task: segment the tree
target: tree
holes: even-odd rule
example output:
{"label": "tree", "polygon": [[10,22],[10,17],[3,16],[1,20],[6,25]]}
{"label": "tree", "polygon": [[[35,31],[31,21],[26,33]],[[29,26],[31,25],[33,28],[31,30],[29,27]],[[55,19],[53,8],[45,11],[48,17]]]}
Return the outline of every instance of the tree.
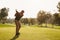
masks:
{"label": "tree", "polygon": [[58,11],[59,13],[57,13],[53,14],[53,15],[55,19],[54,20],[55,24],[60,25],[60,2],[59,1],[57,5]]}
{"label": "tree", "polygon": [[60,11],[60,3],[59,1],[57,6],[59,13]]}
{"label": "tree", "polygon": [[45,23],[45,18],[46,20],[45,16],[46,18],[45,14],[46,12],[42,10],[38,12],[37,16],[38,24],[41,24],[42,27],[42,23]]}
{"label": "tree", "polygon": [[28,18],[25,18],[21,19],[21,21],[24,25],[28,24]]}
{"label": "tree", "polygon": [[9,8],[2,8],[0,11],[1,11],[0,14],[0,21],[1,19],[3,24],[4,24],[6,19],[7,19]]}
{"label": "tree", "polygon": [[47,23],[48,25],[50,18],[51,20],[51,16],[52,16],[50,12],[45,12],[48,14],[45,14],[45,23],[47,28]]}
{"label": "tree", "polygon": [[30,18],[30,22],[33,26],[35,23],[35,18]]}
{"label": "tree", "polygon": [[54,20],[55,24],[60,25],[60,17],[59,13],[55,13],[54,16],[55,19]]}
{"label": "tree", "polygon": [[47,24],[45,26],[46,28],[47,26],[48,21],[50,20],[52,16],[50,12],[43,11],[39,11],[37,15],[37,19],[39,24],[41,24],[41,27],[43,23]]}

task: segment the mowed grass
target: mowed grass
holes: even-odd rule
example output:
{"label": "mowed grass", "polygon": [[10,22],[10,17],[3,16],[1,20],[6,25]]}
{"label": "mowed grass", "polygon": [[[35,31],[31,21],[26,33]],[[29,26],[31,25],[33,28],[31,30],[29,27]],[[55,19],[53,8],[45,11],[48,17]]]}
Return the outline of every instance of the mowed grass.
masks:
{"label": "mowed grass", "polygon": [[[28,26],[23,26],[25,27],[21,27],[20,33],[21,33],[17,39],[15,40],[60,40],[60,29],[47,28],[36,27]],[[10,25],[9,28],[7,25],[9,24],[4,24],[8,27],[4,27],[4,25],[2,28],[0,24],[0,40],[9,40],[13,38],[15,34],[15,29],[14,25]],[[2,23],[2,25],[3,25],[3,24]],[[12,27],[11,28],[11,26],[12,26]]]}

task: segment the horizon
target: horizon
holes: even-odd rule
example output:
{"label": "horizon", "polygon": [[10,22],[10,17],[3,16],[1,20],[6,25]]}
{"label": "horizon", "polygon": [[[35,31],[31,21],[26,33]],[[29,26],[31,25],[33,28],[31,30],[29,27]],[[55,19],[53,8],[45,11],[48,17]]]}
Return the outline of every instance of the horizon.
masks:
{"label": "horizon", "polygon": [[23,18],[36,18],[37,17],[37,13],[41,10],[42,10],[53,13],[56,12],[57,12],[57,7],[56,7],[58,3],[60,0],[0,0],[0,9],[5,7],[9,8],[9,11],[8,18],[16,18],[14,17],[15,11],[16,8],[19,12],[22,10],[26,11],[25,12]]}

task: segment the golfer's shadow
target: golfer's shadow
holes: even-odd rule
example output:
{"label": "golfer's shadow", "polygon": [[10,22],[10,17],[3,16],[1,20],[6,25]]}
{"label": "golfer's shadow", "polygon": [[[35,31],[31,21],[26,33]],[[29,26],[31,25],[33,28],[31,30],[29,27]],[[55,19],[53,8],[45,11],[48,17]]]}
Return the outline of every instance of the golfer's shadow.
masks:
{"label": "golfer's shadow", "polygon": [[21,35],[16,35],[10,40],[15,40]]}

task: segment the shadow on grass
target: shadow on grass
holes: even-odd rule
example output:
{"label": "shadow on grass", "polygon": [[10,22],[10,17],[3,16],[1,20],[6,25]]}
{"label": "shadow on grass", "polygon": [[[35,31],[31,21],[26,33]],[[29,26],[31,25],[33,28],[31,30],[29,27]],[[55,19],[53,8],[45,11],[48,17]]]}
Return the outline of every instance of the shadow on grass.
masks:
{"label": "shadow on grass", "polygon": [[10,40],[15,40],[21,35],[16,35]]}

